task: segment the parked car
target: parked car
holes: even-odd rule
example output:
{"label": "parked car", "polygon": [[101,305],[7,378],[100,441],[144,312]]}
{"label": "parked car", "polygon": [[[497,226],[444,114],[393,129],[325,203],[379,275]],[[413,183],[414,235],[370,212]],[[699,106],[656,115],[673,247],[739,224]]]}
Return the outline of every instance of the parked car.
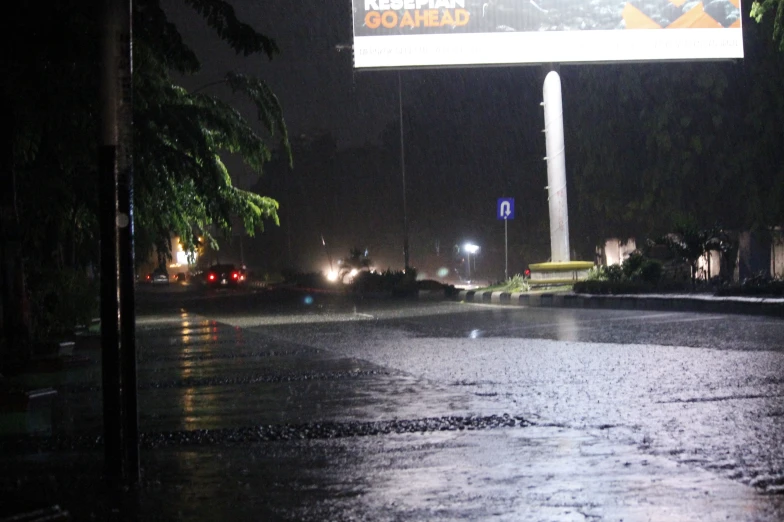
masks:
{"label": "parked car", "polygon": [[168,273],[164,268],[159,268],[155,269],[149,277],[151,283],[155,285],[165,284],[169,284],[170,281]]}
{"label": "parked car", "polygon": [[218,264],[211,267],[205,274],[205,283],[209,286],[235,286],[244,282],[246,278],[245,273],[232,264]]}

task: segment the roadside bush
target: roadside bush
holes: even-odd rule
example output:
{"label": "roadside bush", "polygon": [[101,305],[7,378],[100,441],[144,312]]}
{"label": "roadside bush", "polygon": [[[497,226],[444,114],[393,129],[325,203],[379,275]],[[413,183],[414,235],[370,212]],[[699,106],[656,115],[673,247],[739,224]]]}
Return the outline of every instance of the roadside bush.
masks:
{"label": "roadside bush", "polygon": [[662,278],[662,264],[656,260],[650,259],[638,252],[634,252],[625,260],[621,266],[622,276],[621,281],[641,282],[656,286]]}
{"label": "roadside bush", "polygon": [[606,295],[635,294],[648,293],[654,290],[653,286],[647,283],[636,281],[599,281],[595,280],[591,281],[588,280],[575,283],[573,288],[574,292],[579,293]]}
{"label": "roadside bush", "polygon": [[604,267],[604,272],[606,277],[605,280],[611,282],[615,283],[619,282],[623,280],[623,270],[621,265],[612,265]]}
{"label": "roadside bush", "polygon": [[360,272],[356,277],[351,285],[352,292],[359,293],[387,293],[397,297],[402,297],[416,295],[419,287],[416,278],[416,269],[409,269],[407,272],[399,271],[394,272],[389,269],[382,273],[374,272]]}
{"label": "roadside bush", "polygon": [[45,340],[72,333],[78,325],[88,325],[93,317],[98,315],[99,282],[88,277],[86,273],[66,268],[61,270],[44,270],[30,277],[29,285],[32,337],[37,340]]}
{"label": "roadside bush", "polygon": [[784,280],[778,279],[772,279],[766,276],[756,276],[743,281],[740,285],[734,285],[721,288],[716,291],[716,296],[748,296],[752,297],[761,296],[784,297]]}
{"label": "roadside bush", "polygon": [[623,279],[631,281],[638,279],[642,267],[646,260],[644,256],[638,252],[634,251],[621,264],[621,268]]}
{"label": "roadside bush", "polygon": [[530,284],[527,278],[521,274],[516,274],[508,279],[505,283],[503,291],[510,292],[526,292],[530,291]]}
{"label": "roadside bush", "polygon": [[663,271],[662,263],[656,260],[646,259],[640,267],[639,278],[642,282],[648,283],[655,286],[659,284],[661,280]]}
{"label": "roadside bush", "polygon": [[591,270],[587,279],[574,285],[574,291],[579,293],[610,294],[639,293],[651,292],[660,288],[662,276],[662,265],[659,261],[648,258],[639,252],[633,252],[621,265],[598,266]]}
{"label": "roadside bush", "polygon": [[439,291],[444,289],[448,286],[443,283],[434,280],[429,279],[425,280],[421,280],[417,281],[417,289],[425,291]]}
{"label": "roadside bush", "polygon": [[596,265],[590,269],[587,276],[586,281],[606,281],[607,279],[606,267],[602,265]]}
{"label": "roadside bush", "polygon": [[300,287],[313,288],[324,288],[329,284],[325,276],[321,272],[301,273],[289,272],[282,274],[286,283],[295,284]]}

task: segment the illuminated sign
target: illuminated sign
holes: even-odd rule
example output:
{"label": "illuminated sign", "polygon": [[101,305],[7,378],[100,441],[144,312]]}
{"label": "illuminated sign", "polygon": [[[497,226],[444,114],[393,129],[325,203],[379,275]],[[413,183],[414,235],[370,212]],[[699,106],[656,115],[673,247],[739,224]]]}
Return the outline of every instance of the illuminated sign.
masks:
{"label": "illuminated sign", "polygon": [[743,58],[740,0],[612,0],[353,0],[354,20],[354,61],[357,68],[397,68],[508,64],[570,63],[665,60],[701,60]]}

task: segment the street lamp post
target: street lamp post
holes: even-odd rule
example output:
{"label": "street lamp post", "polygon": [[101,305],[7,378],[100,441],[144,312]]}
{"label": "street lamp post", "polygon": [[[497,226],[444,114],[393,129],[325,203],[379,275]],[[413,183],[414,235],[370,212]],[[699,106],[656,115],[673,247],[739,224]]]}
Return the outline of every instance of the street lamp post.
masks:
{"label": "street lamp post", "polygon": [[463,248],[467,255],[467,276],[470,281],[471,269],[471,257],[470,259],[471,254],[475,254],[479,251],[479,246],[471,243],[466,243]]}

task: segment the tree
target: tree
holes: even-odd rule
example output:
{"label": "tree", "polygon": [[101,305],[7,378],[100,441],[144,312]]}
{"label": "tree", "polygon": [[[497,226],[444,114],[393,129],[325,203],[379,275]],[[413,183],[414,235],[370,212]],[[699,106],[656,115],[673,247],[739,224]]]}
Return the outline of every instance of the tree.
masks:
{"label": "tree", "polygon": [[694,218],[690,216],[677,218],[673,228],[674,232],[666,235],[655,242],[666,245],[675,258],[680,261],[689,263],[692,289],[696,288],[696,281],[699,270],[699,260],[714,251],[724,255],[731,247],[731,242],[720,226],[715,226],[701,229]]}
{"label": "tree", "polygon": [[[65,272],[86,277],[98,260],[97,188],[98,184],[97,154],[101,11],[100,0],[65,0],[34,3],[15,2],[4,15],[5,35],[13,35],[14,43],[4,46],[2,87],[4,121],[10,130],[0,175],[0,258],[3,340],[14,337],[13,344],[23,343],[38,312],[34,306],[32,322],[18,311],[25,311],[24,297],[31,294],[34,303],[43,303],[42,295],[67,300],[60,285]],[[198,234],[210,240],[212,229],[228,231],[235,215],[250,234],[263,229],[265,221],[278,222],[276,200],[234,187],[223,159],[228,153],[241,157],[249,167],[258,172],[271,155],[273,145],[267,143],[271,137],[291,162],[286,129],[278,99],[263,80],[227,71],[222,82],[234,92],[246,95],[255,105],[258,124],[252,122],[227,103],[203,92],[188,92],[171,77],[198,74],[200,62],[162,10],[158,0],[134,1],[134,151],[137,254],[145,255],[155,248],[168,253],[171,234],[179,234],[186,247],[193,247]],[[182,0],[205,19],[220,39],[242,56],[261,55],[271,59],[278,51],[276,43],[238,20],[231,6],[223,0]]]}
{"label": "tree", "polygon": [[[137,31],[134,44],[135,75],[134,92],[136,199],[140,235],[138,243],[143,253],[154,247],[161,251],[169,251],[168,239],[172,233],[177,234],[186,249],[195,247],[195,237],[201,235],[215,246],[211,232],[211,224],[224,231],[230,230],[232,216],[237,214],[249,235],[263,228],[265,219],[278,223],[277,202],[273,199],[234,187],[222,157],[226,154],[240,155],[247,166],[259,173],[271,156],[271,149],[254,126],[233,107],[215,96],[198,90],[189,92],[172,81],[171,74],[189,75],[199,72],[199,60],[183,42],[174,25],[169,22],[158,0],[142,0],[136,4]],[[279,51],[275,42],[238,20],[231,6],[222,0],[185,0],[234,51],[245,56],[261,54],[270,59]],[[277,136],[291,162],[287,132],[278,100],[265,81],[228,71],[222,81],[232,92],[246,95],[254,104],[259,122],[270,137]]]}
{"label": "tree", "polygon": [[[745,59],[737,61],[678,64],[629,64],[586,66],[564,71],[564,91],[567,156],[570,174],[570,203],[581,218],[574,222],[573,236],[592,235],[598,244],[608,237],[661,236],[679,213],[690,213],[704,223],[718,222],[733,230],[765,228],[780,224],[784,218],[784,151],[780,145],[783,139],[784,99],[780,94],[784,79],[784,56],[767,36],[774,21],[767,17],[762,25],[744,24]],[[744,21],[748,19],[748,5],[743,10]]]}
{"label": "tree", "polygon": [[351,279],[356,276],[357,273],[364,270],[369,270],[371,263],[371,261],[366,252],[355,247],[350,250],[348,257],[343,258],[340,262],[340,270],[338,276],[338,280],[346,282],[346,278]]}
{"label": "tree", "polygon": [[784,9],[781,9],[782,5],[782,0],[754,0],[751,6],[751,16],[758,23],[765,23],[768,30],[772,32],[772,40],[778,44],[780,51],[784,51]]}

